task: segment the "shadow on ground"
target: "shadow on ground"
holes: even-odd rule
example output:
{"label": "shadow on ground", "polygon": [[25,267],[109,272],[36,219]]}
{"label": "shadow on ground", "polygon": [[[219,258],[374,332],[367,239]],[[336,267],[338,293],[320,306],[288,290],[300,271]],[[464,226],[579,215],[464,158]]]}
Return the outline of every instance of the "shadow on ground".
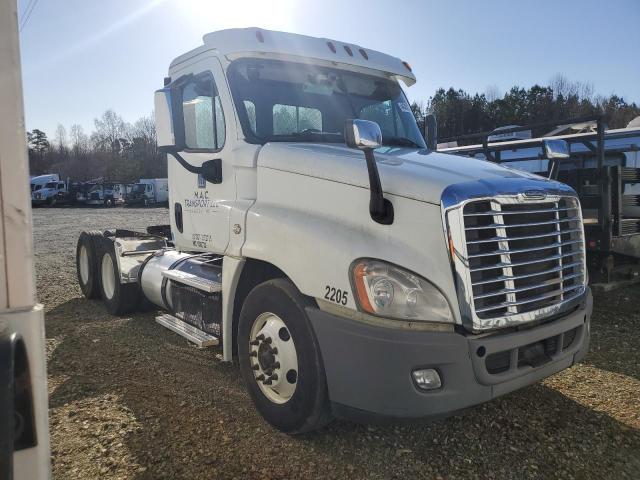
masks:
{"label": "shadow on ground", "polygon": [[[74,298],[47,313],[47,337],[59,339],[49,362],[51,385],[50,407],[54,413],[54,425],[71,425],[68,435],[79,435],[78,448],[86,452],[104,477],[126,474],[134,478],[433,478],[439,475],[445,478],[635,478],[640,468],[640,431],[575,402],[554,389],[538,384],[442,421],[408,425],[364,426],[338,420],[322,431],[301,437],[290,437],[274,430],[258,416],[244,390],[237,366],[219,362],[212,350],[199,350],[187,345],[181,338],[155,324],[152,313],[126,318],[112,318],[99,303]],[[57,446],[54,434],[54,473],[66,477],[78,452]],[[597,352],[586,360],[605,369]],[[115,442],[120,442],[128,454],[117,457]],[[113,409],[122,419],[111,421],[108,416]],[[606,324],[601,326],[607,337],[613,334]],[[624,365],[615,371],[629,370]],[[103,440],[112,435],[116,440]]]}

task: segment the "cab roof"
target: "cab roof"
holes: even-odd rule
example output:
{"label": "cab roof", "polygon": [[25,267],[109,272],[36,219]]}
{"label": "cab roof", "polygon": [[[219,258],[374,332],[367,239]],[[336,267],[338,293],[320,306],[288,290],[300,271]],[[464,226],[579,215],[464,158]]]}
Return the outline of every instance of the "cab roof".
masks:
{"label": "cab roof", "polygon": [[401,79],[408,86],[414,85],[416,79],[407,63],[398,58],[374,50],[366,49],[357,45],[333,40],[251,27],[221,30],[203,35],[204,45],[175,59],[171,64],[171,68],[204,51],[215,50],[217,54],[231,60],[242,57],[258,56],[262,57],[283,58],[294,60],[327,62],[345,68],[353,67],[382,72],[387,75]]}

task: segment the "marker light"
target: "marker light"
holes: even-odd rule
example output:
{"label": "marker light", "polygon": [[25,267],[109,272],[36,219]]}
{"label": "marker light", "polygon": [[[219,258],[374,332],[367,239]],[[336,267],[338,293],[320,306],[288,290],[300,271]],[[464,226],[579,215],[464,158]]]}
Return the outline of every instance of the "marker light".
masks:
{"label": "marker light", "polygon": [[416,321],[427,321],[452,323],[454,320],[447,301],[441,292],[428,281],[404,269],[382,261],[369,259],[363,259],[355,262],[352,267],[352,276],[354,288],[360,309],[368,313],[389,318]]}

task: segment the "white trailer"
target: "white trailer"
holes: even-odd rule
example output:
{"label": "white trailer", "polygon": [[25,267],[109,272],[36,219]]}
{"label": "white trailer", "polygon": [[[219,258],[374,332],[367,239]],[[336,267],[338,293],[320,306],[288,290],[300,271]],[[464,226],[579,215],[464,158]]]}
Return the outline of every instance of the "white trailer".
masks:
{"label": "white trailer", "polygon": [[0,0],[0,104],[3,108],[0,123],[0,211],[2,218],[0,225],[0,479],[43,480],[50,477],[50,452],[49,445],[43,308],[36,301],[30,196],[28,184],[28,162],[25,136],[16,2],[12,0]]}
{"label": "white trailer", "polygon": [[157,178],[155,179],[141,179],[132,186],[131,190],[127,193],[126,200],[126,205],[148,205],[167,204],[169,197],[168,179],[164,178]]}
{"label": "white trailer", "polygon": [[221,345],[223,360],[237,359],[250,396],[264,419],[285,432],[300,433],[321,427],[333,417],[440,417],[530,384],[579,362],[588,350],[592,301],[586,278],[584,234],[579,202],[574,191],[561,183],[478,160],[436,152],[432,134],[427,147],[399,82],[411,86],[416,80],[408,64],[395,57],[344,42],[252,28],[226,30],[205,35],[203,45],[173,60],[163,88],[155,93],[155,112],[159,146],[168,154],[170,225],[149,227],[146,233],[118,230],[82,233],[76,250],[79,283],[87,298],[100,298],[114,315],[135,310],[144,298],[164,310],[155,320],[200,346]]}

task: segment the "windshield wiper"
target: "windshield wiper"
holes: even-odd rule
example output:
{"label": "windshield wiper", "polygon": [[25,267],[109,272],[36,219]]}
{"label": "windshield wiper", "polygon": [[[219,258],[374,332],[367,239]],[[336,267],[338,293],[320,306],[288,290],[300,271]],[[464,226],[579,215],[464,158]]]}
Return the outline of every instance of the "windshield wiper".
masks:
{"label": "windshield wiper", "polygon": [[419,144],[411,139],[403,137],[383,137],[382,145],[395,146],[400,146],[418,148],[424,148],[424,146]]}

